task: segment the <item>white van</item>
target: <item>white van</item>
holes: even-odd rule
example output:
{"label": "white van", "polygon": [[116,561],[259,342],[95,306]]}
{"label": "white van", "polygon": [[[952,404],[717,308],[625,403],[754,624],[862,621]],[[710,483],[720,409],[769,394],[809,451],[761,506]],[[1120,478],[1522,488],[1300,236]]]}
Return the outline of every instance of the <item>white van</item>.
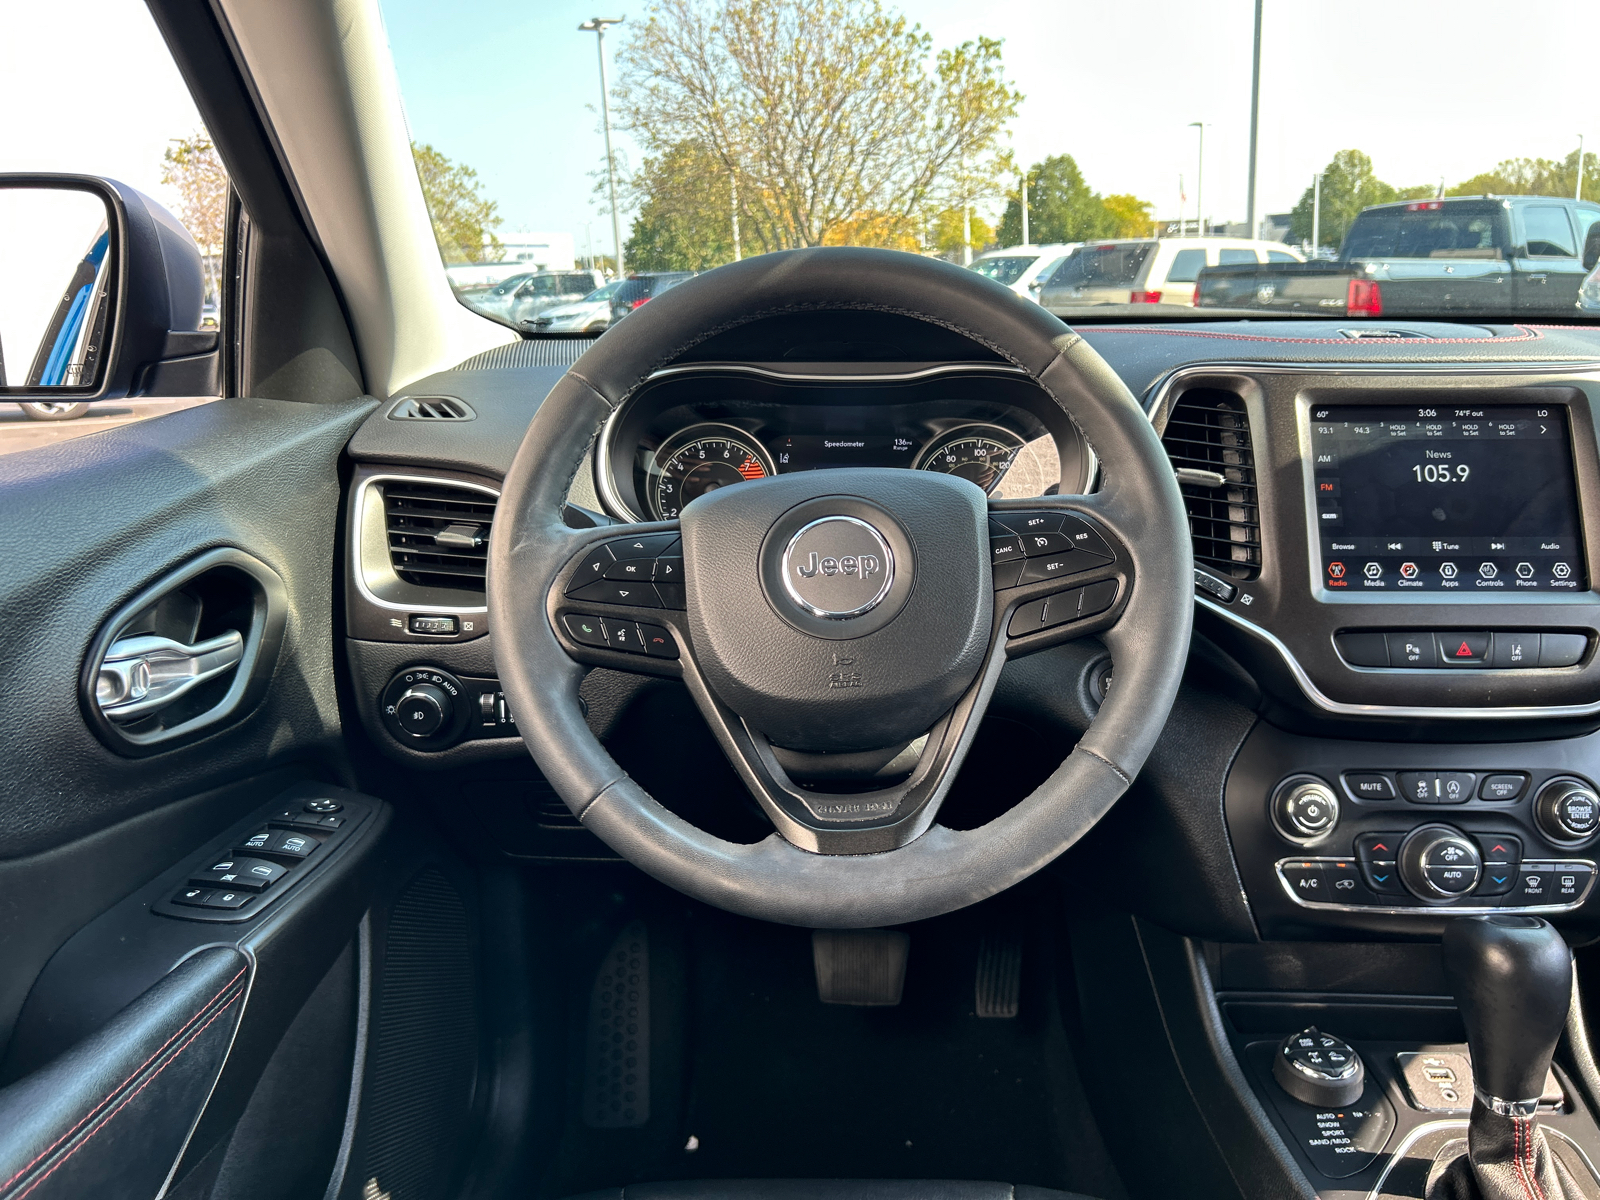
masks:
{"label": "white van", "polygon": [[1080,243],[1020,245],[984,253],[973,260],[970,269],[998,282],[1026,298],[1037,300],[1040,285]]}
{"label": "white van", "polygon": [[1246,239],[1209,237],[1124,239],[1082,244],[1060,263],[1039,289],[1039,303],[1056,314],[1095,305],[1122,304],[1166,304],[1192,307],[1199,273],[1204,267],[1238,263],[1301,262],[1304,258],[1285,244]]}

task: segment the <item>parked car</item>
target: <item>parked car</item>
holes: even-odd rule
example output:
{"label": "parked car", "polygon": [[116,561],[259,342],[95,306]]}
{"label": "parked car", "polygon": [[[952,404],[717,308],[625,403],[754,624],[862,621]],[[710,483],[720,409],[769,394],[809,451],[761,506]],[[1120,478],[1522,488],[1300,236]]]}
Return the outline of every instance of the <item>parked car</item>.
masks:
{"label": "parked car", "polygon": [[611,298],[611,323],[614,324],[630,312],[646,303],[651,299],[694,276],[697,272],[681,271],[677,272],[642,272],[629,275]]}
{"label": "parked car", "polygon": [[541,313],[550,308],[579,300],[604,284],[604,276],[597,270],[536,272],[514,290],[506,312],[506,319],[519,328],[532,328],[531,322]]}
{"label": "parked car", "polygon": [[546,309],[535,317],[530,324],[523,326],[537,332],[599,332],[607,328],[611,320],[611,300],[621,285],[621,281],[612,281],[585,296],[580,300]]}
{"label": "parked car", "polygon": [[1207,237],[1123,239],[1084,244],[1067,256],[1039,290],[1039,303],[1056,313],[1092,306],[1116,304],[1160,304],[1192,306],[1195,285],[1201,271],[1212,265],[1234,263],[1301,262],[1301,256],[1284,244],[1244,239]]}
{"label": "parked car", "polygon": [[1006,286],[1024,297],[1037,300],[1041,283],[1080,243],[1057,243],[1040,245],[1021,245],[982,254],[972,262],[971,269]]}
{"label": "parked car", "polygon": [[463,292],[473,308],[486,314],[505,318],[517,291],[522,285],[532,278],[535,272],[520,272],[496,284]]}
{"label": "parked car", "polygon": [[1330,262],[1207,267],[1196,288],[1196,302],[1203,307],[1313,312],[1348,317],[1427,316],[1447,312],[1569,314],[1582,304],[1580,288],[1593,265],[1580,252],[1600,223],[1600,204],[1544,196],[1479,196],[1443,198],[1372,206],[1358,214],[1344,238],[1338,257]]}

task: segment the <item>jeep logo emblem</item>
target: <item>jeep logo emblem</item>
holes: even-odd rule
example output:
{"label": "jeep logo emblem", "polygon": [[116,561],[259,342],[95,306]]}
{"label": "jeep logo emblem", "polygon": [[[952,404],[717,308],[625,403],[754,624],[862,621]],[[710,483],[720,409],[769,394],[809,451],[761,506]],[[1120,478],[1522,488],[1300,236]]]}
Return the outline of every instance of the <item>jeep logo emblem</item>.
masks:
{"label": "jeep logo emblem", "polygon": [[867,522],[848,516],[831,516],[811,522],[800,529],[789,542],[782,559],[783,582],[788,595],[803,610],[815,616],[840,620],[862,615],[876,606],[890,590],[894,576],[893,552],[880,532]]}

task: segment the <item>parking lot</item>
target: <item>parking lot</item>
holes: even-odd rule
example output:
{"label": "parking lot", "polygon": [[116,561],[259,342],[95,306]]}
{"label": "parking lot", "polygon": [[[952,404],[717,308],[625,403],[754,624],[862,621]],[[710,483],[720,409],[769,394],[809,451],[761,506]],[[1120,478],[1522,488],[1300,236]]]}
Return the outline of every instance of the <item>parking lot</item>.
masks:
{"label": "parking lot", "polygon": [[32,420],[17,405],[0,402],[0,456],[87,435],[210,402],[211,397],[190,398],[127,399],[92,405],[87,416],[74,420],[51,422]]}

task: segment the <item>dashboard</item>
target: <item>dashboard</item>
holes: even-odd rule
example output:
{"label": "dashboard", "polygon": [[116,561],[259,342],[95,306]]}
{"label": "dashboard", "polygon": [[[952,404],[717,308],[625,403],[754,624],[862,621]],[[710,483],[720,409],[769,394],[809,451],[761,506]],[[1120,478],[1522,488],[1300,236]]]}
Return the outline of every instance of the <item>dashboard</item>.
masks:
{"label": "dashboard", "polygon": [[[1464,338],[1461,326],[1421,326],[1408,341],[1362,345],[1331,326],[1256,324],[1081,330],[1129,385],[1167,449],[1188,508],[1196,562],[1192,685],[1205,695],[1173,713],[1174,762],[1153,761],[1116,813],[1134,814],[1106,861],[1170,837],[1179,882],[1144,892],[1138,903],[1173,928],[1243,937],[1411,937],[1436,931],[1448,912],[1518,906],[1600,926],[1600,654],[1600,444],[1600,338],[1502,327]],[[715,360],[672,362],[643,382],[609,418],[571,484],[569,522],[671,520],[707,492],[800,470],[888,466],[959,474],[1000,500],[1094,489],[1107,470],[1061,407],[1020,371],[965,348],[877,362],[784,361],[777,338],[743,360],[725,339]],[[422,425],[393,418],[404,397],[379,410],[353,439],[345,612],[354,680],[372,736],[408,768],[441,771],[524,755],[495,675],[480,573],[501,480],[537,403],[566,367],[544,343],[529,343],[525,365],[508,356],[420,381],[413,394],[459,397],[475,418]],[[1089,720],[1113,673],[1106,651],[1088,638],[1024,660],[1002,688],[1018,726]],[[452,716],[419,738],[386,711],[421,680],[453,700]],[[620,678],[601,669],[586,684],[592,723],[626,730]]]}
{"label": "dashboard", "polygon": [[1011,367],[952,366],[848,375],[729,365],[690,368],[658,374],[619,408],[602,435],[594,462],[597,491],[610,510],[629,519],[674,520],[688,503],[712,490],[780,474],[826,468],[891,467],[944,472],[969,479],[996,500],[1089,490],[1095,459],[1075,427],[1037,386]]}

